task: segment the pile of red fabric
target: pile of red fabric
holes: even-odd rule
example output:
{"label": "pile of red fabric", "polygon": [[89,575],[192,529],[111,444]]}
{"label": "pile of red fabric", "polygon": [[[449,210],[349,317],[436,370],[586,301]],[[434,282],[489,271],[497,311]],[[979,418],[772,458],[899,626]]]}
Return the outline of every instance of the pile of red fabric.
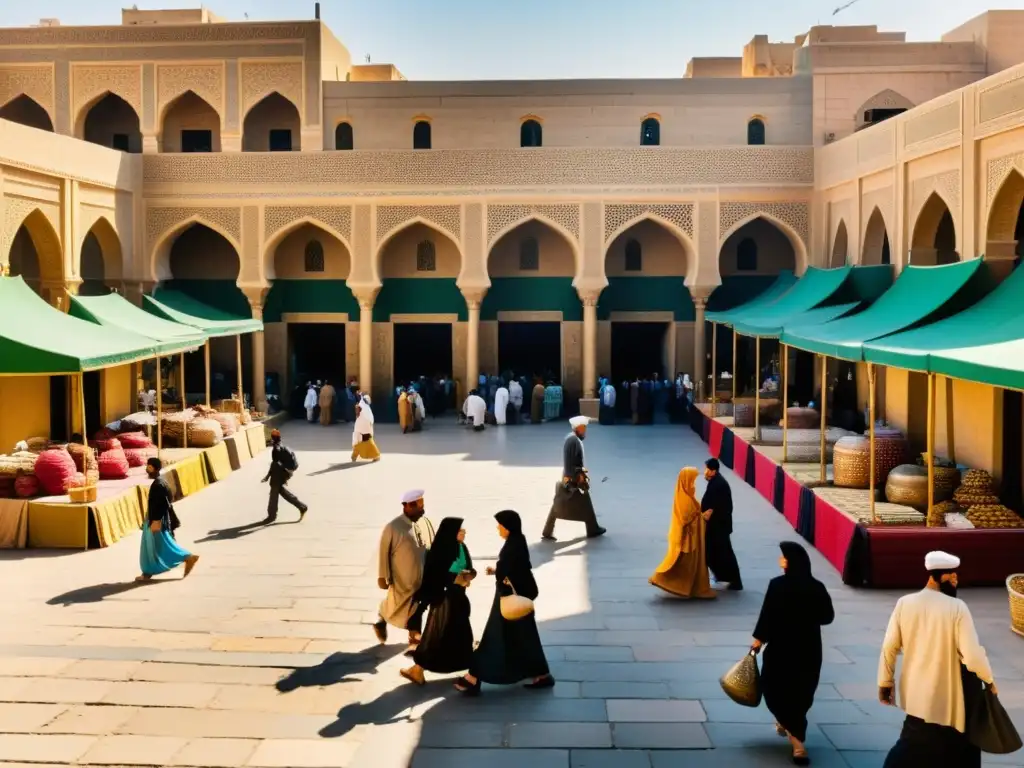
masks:
{"label": "pile of red fabric", "polygon": [[102,439],[97,439],[89,444],[101,455],[106,452],[112,450],[120,450],[123,446],[119,439],[113,437]]}
{"label": "pile of red fabric", "polygon": [[34,472],[45,495],[62,495],[66,493],[69,483],[78,470],[74,460],[66,448],[54,448],[42,452],[36,461]]}
{"label": "pile of red fabric", "polygon": [[149,459],[157,456],[156,448],[152,446],[137,448],[130,448],[126,447],[123,452],[126,457],[130,467],[140,467],[145,466]]}
{"label": "pile of red fabric", "polygon": [[147,448],[152,446],[152,442],[148,436],[142,432],[129,432],[120,434],[118,438],[123,448],[128,449],[138,449]]}
{"label": "pile of red fabric", "polygon": [[129,463],[124,451],[119,447],[117,448],[103,452],[98,459],[99,471],[101,479],[122,479],[128,476]]}
{"label": "pile of red fabric", "polygon": [[21,474],[16,479],[14,485],[15,494],[19,498],[30,498],[39,495],[40,491],[40,486],[37,476],[30,474]]}

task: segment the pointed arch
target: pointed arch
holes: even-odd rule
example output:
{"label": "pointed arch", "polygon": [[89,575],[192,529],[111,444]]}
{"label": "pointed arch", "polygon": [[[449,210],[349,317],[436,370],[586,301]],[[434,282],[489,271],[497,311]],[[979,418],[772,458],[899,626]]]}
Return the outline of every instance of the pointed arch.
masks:
{"label": "pointed arch", "polygon": [[38,280],[43,283],[62,283],[65,279],[64,258],[59,235],[50,220],[40,208],[32,208],[13,230],[13,234],[8,242],[5,259],[11,266],[12,274],[19,274],[18,265],[12,261],[14,243],[22,233],[28,238],[34,251],[38,266]]}
{"label": "pointed arch", "polygon": [[554,230],[563,237],[570,246],[573,256],[575,276],[579,276],[582,268],[582,263],[579,242],[573,234],[561,224],[550,217],[538,212],[532,212],[500,228],[488,241],[488,260],[493,249],[501,239],[524,224],[533,221],[545,225]]}
{"label": "pointed arch", "polygon": [[242,151],[296,151],[300,148],[301,121],[299,108],[289,99],[275,89],[264,95],[248,108],[242,120]]}
{"label": "pointed arch", "polygon": [[[650,211],[645,211],[619,226],[606,241],[602,263],[602,271],[606,277],[612,272],[622,274],[633,271],[626,266],[630,250],[639,246],[641,274],[656,276],[684,276],[684,285],[691,285],[696,275],[696,251],[688,235],[676,225],[662,216]],[[644,243],[641,230],[645,224],[652,225],[657,231],[666,235],[677,245],[682,254],[682,264],[677,268],[663,264],[659,268],[656,255],[658,251],[650,248],[650,242]],[[613,252],[622,257],[621,266],[609,271],[607,264]]]}
{"label": "pointed arch", "polygon": [[949,263],[959,260],[959,233],[952,213],[953,208],[938,189],[933,189],[916,214],[912,230],[910,263],[920,265]]}
{"label": "pointed arch", "polygon": [[840,219],[833,238],[828,267],[833,268],[843,267],[849,262],[849,241],[847,228],[844,219]]}
{"label": "pointed arch", "polygon": [[[486,263],[488,277],[495,276],[513,276],[523,272],[520,262],[520,247],[524,241],[531,239],[537,243],[539,262],[539,272],[544,276],[576,277],[579,271],[578,255],[573,238],[562,228],[558,226],[547,217],[536,214],[525,217],[502,229],[489,243]],[[559,267],[560,258],[555,245],[550,242],[545,246],[546,234],[552,234],[557,242],[568,250],[569,264]],[[552,268],[551,254],[554,249],[555,268]],[[508,260],[515,264],[515,268],[509,268]],[[532,274],[534,270],[526,270]]]}
{"label": "pointed arch", "polygon": [[874,206],[867,220],[862,241],[863,248],[860,260],[860,265],[882,265],[891,264],[891,245],[888,234],[888,228],[883,214],[879,206]]}
{"label": "pointed arch", "polygon": [[193,214],[157,236],[150,253],[149,266],[150,275],[149,280],[156,282],[167,280],[173,277],[170,267],[170,251],[175,241],[187,230],[196,225],[201,225],[219,234],[234,248],[240,259],[241,245],[231,234],[220,225],[199,214]]}
{"label": "pointed arch", "polygon": [[696,276],[697,262],[695,245],[689,234],[675,223],[653,211],[645,211],[630,219],[618,227],[605,241],[603,263],[607,260],[608,254],[612,246],[623,234],[644,222],[650,222],[659,226],[673,236],[678,242],[682,248],[686,258],[685,273],[685,285],[691,285]]}
{"label": "pointed arch", "polygon": [[352,266],[352,248],[350,242],[334,228],[317,218],[308,215],[297,219],[282,227],[268,237],[265,246],[262,259],[263,265],[263,277],[268,282],[277,279],[277,267],[276,262],[278,248],[293,234],[306,227],[311,227],[321,232],[327,237],[335,240],[342,245],[348,255],[349,269],[344,279],[348,280]]}
{"label": "pointed arch", "polygon": [[[123,279],[124,268],[123,263],[123,250],[121,240],[114,226],[105,215],[101,215],[91,225],[79,245],[79,266],[78,273],[85,280],[91,280],[105,283],[109,287],[117,287]],[[91,235],[99,249],[100,264],[103,274],[95,275],[91,270],[87,270],[85,261],[87,254],[88,240]]]}
{"label": "pointed arch", "polygon": [[1024,201],[1024,175],[1016,168],[1012,168],[993,197],[988,213],[986,232],[986,242],[1008,242],[1014,240],[1018,218]]}
{"label": "pointed arch", "polygon": [[[223,125],[223,117],[217,109],[196,92],[190,89],[176,96],[165,104],[160,111],[158,122],[159,128],[160,152],[204,151],[217,152],[221,150],[220,138]],[[193,150],[183,146],[184,132],[209,131],[210,148],[202,150]]]}
{"label": "pointed arch", "polygon": [[0,119],[5,119],[29,127],[54,133],[54,126],[52,117],[49,111],[27,94],[22,93],[15,96],[0,106]]}
{"label": "pointed arch", "polygon": [[857,130],[870,126],[890,117],[908,110],[914,108],[915,104],[897,91],[890,89],[885,89],[872,96],[860,105],[854,117]]}
{"label": "pointed arch", "polygon": [[110,90],[105,90],[86,102],[79,111],[74,123],[74,134],[77,138],[107,147],[140,154],[142,148],[141,122],[139,113],[133,105],[119,94]]}
{"label": "pointed arch", "polygon": [[438,236],[441,240],[446,241],[453,247],[458,257],[459,263],[458,273],[460,274],[464,265],[464,259],[462,250],[458,240],[435,223],[421,216],[414,216],[398,225],[381,237],[375,249],[373,265],[375,277],[379,282],[382,278],[384,273],[383,264],[383,257],[388,246],[403,233],[418,225],[422,226],[431,231],[432,235]]}
{"label": "pointed arch", "polygon": [[720,261],[722,249],[730,237],[747,225],[760,219],[774,226],[787,238],[794,251],[795,269],[798,274],[805,272],[808,266],[808,260],[807,249],[803,237],[793,227],[767,211],[760,210],[743,217],[727,229],[719,239],[718,247],[719,261]]}

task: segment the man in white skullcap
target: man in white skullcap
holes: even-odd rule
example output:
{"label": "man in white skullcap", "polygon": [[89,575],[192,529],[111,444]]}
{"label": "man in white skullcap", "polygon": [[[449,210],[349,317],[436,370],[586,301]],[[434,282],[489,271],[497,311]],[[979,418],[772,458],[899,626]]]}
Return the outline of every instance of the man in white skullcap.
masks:
{"label": "man in white skullcap", "polygon": [[386,525],[382,532],[379,549],[378,587],[388,593],[379,606],[379,619],[373,626],[378,641],[383,644],[387,641],[387,624],[409,631],[410,650],[418,644],[422,625],[422,613],[414,598],[422,580],[426,553],[433,540],[434,528],[425,515],[423,490],[410,490],[402,496],[403,513]]}
{"label": "man in white skullcap", "polygon": [[[884,763],[885,768],[923,768],[927,766],[979,768],[981,764],[980,750],[969,742],[965,734],[968,709],[984,682],[996,693],[993,674],[984,649],[980,644],[969,607],[956,596],[960,559],[942,551],[932,551],[925,556],[925,569],[930,576],[923,591],[900,598],[891,616],[883,644],[878,673],[879,699],[883,704],[901,707],[906,713],[901,735]],[[895,681],[896,658],[901,651],[904,655],[897,696]]]}
{"label": "man in white skullcap", "polygon": [[586,534],[588,538],[601,536],[607,530],[598,524],[589,487],[588,473],[585,466],[583,445],[589,420],[586,416],[577,416],[570,419],[571,432],[566,436],[563,446],[563,470],[562,479],[556,483],[554,500],[542,533],[542,538],[552,541],[556,540],[553,534],[556,520],[584,522],[586,526]]}

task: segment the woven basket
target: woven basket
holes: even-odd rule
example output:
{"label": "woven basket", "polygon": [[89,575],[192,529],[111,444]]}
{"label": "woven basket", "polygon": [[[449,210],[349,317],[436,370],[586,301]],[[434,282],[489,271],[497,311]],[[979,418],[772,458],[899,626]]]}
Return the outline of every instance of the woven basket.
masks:
{"label": "woven basket", "polygon": [[1006,584],[1009,600],[1009,605],[1011,621],[1011,630],[1024,638],[1024,574],[1013,574],[1006,579]]}
{"label": "woven basket", "polygon": [[736,398],[733,404],[734,427],[747,428],[755,427],[754,402],[753,398]]}
{"label": "woven basket", "polygon": [[908,464],[897,467],[889,474],[885,488],[886,498],[889,502],[909,506],[919,510],[926,510],[928,504],[927,475],[927,470],[915,464]]}
{"label": "woven basket", "polygon": [[910,462],[910,448],[909,443],[900,431],[891,427],[875,426],[875,457],[876,485],[884,486],[888,478],[889,473],[896,467]]}
{"label": "woven basket", "polygon": [[79,488],[73,488],[69,489],[68,494],[72,503],[91,503],[97,501],[97,486],[93,485]]}
{"label": "woven basket", "polygon": [[787,409],[787,429],[811,429],[820,428],[821,416],[819,412],[812,408],[796,407],[791,407]]}
{"label": "woven basket", "polygon": [[870,462],[870,439],[858,436],[849,436],[838,439],[833,449],[834,485],[841,487],[863,489],[869,488]]}

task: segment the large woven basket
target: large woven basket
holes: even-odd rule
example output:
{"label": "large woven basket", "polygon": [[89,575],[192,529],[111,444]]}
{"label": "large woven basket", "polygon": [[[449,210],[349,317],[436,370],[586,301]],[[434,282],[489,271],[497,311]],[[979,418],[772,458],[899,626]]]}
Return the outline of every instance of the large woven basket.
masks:
{"label": "large woven basket", "polygon": [[840,438],[836,443],[833,450],[834,484],[839,487],[862,489],[869,488],[870,460],[870,440],[860,436],[849,436]]}
{"label": "large woven basket", "polygon": [[734,427],[747,428],[755,427],[754,404],[754,398],[742,397],[736,399],[733,404]]}
{"label": "large woven basket", "polygon": [[820,428],[821,417],[819,412],[811,408],[797,407],[791,407],[787,409],[787,429],[809,429]]}
{"label": "large woven basket", "polygon": [[1011,623],[1011,630],[1024,638],[1024,574],[1011,574],[1006,580],[1006,587],[1008,592]]}

